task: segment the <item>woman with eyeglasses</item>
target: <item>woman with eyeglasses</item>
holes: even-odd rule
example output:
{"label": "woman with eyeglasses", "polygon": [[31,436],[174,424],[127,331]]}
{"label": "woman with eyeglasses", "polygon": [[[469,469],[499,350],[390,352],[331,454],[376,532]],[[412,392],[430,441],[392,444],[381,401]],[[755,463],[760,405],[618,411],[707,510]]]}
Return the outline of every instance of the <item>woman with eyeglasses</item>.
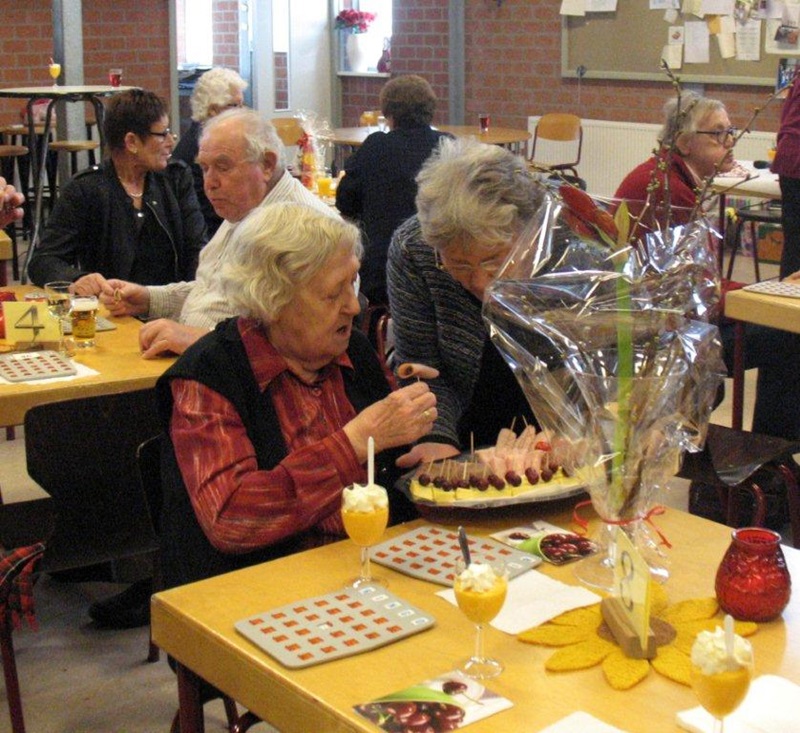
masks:
{"label": "woman with eyeglasses", "polygon": [[543,189],[527,172],[525,160],[502,148],[464,139],[444,140],[418,173],[417,214],[398,227],[389,246],[387,274],[389,298],[396,344],[395,361],[421,363],[439,370],[439,376],[428,383],[437,398],[438,415],[430,434],[397,462],[405,467],[453,456],[474,446],[494,444],[500,429],[510,427],[514,418],[520,428],[524,421],[536,422],[515,377],[490,340],[481,315],[483,292],[496,275],[509,253],[513,242],[537,211],[543,199]]}
{"label": "woman with eyeglasses", "polygon": [[671,98],[664,107],[664,122],[658,138],[659,149],[649,159],[632,170],[624,179],[615,193],[615,198],[627,200],[635,212],[637,202],[648,200],[648,192],[655,191],[650,203],[658,205],[669,204],[678,215],[672,220],[679,224],[681,218],[687,219],[697,202],[697,192],[708,178],[731,170],[734,164],[733,150],[738,132],[731,124],[728,114],[722,102],[685,91],[679,96]]}
{"label": "woman with eyeglasses", "polygon": [[195,194],[190,170],[183,162],[170,160],[176,139],[170,128],[166,101],[152,92],[134,89],[112,96],[103,122],[108,154],[102,164],[80,172],[64,186],[46,223],[42,238],[30,259],[29,276],[36,285],[58,280],[72,281],[75,294],[98,295],[106,278],[117,278],[150,285],[158,285],[193,279],[200,251],[207,241],[206,226]]}
{"label": "woman with eyeglasses", "polygon": [[218,67],[211,69],[200,76],[196,83],[190,99],[192,124],[186,132],[182,134],[173,152],[173,158],[183,161],[190,167],[194,181],[195,191],[207,226],[209,237],[213,236],[223,221],[216,213],[205,193],[202,170],[196,161],[199,150],[199,140],[203,124],[209,119],[227,110],[244,106],[244,92],[249,84],[235,71],[227,68]]}

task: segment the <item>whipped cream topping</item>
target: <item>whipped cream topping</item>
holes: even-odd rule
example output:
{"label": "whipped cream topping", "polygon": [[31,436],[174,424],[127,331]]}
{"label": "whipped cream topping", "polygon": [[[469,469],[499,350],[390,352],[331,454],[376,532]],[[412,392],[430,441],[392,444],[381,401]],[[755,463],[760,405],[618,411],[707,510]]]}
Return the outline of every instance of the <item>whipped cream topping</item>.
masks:
{"label": "whipped cream topping", "polygon": [[700,668],[705,675],[718,674],[727,671],[733,671],[744,666],[751,666],[753,662],[752,648],[750,642],[738,635],[734,635],[734,643],[733,656],[729,658],[727,654],[724,629],[718,626],[715,631],[702,631],[697,635],[691,651],[691,660],[694,665]]}
{"label": "whipped cream topping", "polygon": [[354,484],[344,489],[343,494],[344,499],[343,504],[344,511],[367,513],[379,509],[383,509],[388,507],[388,497],[386,489],[376,484],[370,484],[364,485]]}
{"label": "whipped cream topping", "polygon": [[460,585],[463,589],[481,593],[489,591],[496,583],[498,576],[490,565],[485,563],[473,562],[464,570],[458,575]]}

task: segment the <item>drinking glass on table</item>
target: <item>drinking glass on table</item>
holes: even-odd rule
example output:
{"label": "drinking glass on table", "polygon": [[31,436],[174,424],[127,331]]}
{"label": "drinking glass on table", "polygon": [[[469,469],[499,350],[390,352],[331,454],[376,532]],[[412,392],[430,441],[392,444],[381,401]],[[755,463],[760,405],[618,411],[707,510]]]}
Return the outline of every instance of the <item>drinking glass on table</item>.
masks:
{"label": "drinking glass on table", "polygon": [[733,633],[733,622],[730,616],[725,617],[725,630],[718,627],[715,632],[705,631],[698,634],[692,648],[691,685],[702,707],[714,717],[714,733],[724,733],[724,718],[736,710],[747,695],[754,669],[752,647],[748,641]]}
{"label": "drinking glass on table", "polygon": [[361,565],[360,576],[352,583],[353,588],[376,583],[382,585],[386,583],[382,580],[374,578],[371,573],[370,564],[370,547],[381,539],[388,523],[388,497],[385,489],[375,484],[360,485],[356,484],[344,489],[342,495],[342,518],[345,530],[352,541],[361,548]]}
{"label": "drinking glass on table", "polygon": [[57,319],[59,330],[59,350],[63,353],[67,353],[66,344],[64,336],[64,326],[63,321],[69,316],[72,305],[72,296],[70,289],[72,283],[69,281],[53,281],[45,284],[45,293],[47,297],[48,309],[51,316]]}
{"label": "drinking glass on table", "polygon": [[110,68],[108,73],[109,75],[109,82],[112,87],[118,87],[121,85],[123,70],[122,68]]}
{"label": "drinking glass on table", "polygon": [[484,626],[493,620],[501,610],[507,594],[508,580],[505,562],[498,560],[489,561],[473,558],[468,566],[465,560],[459,556],[456,562],[456,568],[454,578],[454,588],[457,605],[467,618],[475,624],[477,631],[474,654],[457,667],[462,674],[475,679],[485,679],[498,676],[504,670],[504,666],[499,660],[485,656],[484,645]]}
{"label": "drinking glass on table", "polygon": [[57,80],[61,73],[61,64],[55,62],[51,61],[48,67],[49,74],[53,80],[53,85],[57,87]]}
{"label": "drinking glass on table", "polygon": [[98,298],[92,294],[91,296],[73,296],[72,301],[70,315],[72,327],[72,334],[75,344],[79,348],[89,348],[95,346],[96,323],[98,308]]}

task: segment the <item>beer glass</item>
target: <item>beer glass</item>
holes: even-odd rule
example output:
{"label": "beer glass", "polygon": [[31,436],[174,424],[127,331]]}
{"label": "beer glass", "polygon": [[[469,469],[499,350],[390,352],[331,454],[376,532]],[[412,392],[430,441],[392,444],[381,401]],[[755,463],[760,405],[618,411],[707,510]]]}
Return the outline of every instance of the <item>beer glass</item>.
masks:
{"label": "beer glass", "polygon": [[93,296],[76,296],[72,298],[72,305],[70,315],[72,326],[72,334],[75,344],[79,348],[89,348],[95,346],[96,321],[98,308],[98,297]]}

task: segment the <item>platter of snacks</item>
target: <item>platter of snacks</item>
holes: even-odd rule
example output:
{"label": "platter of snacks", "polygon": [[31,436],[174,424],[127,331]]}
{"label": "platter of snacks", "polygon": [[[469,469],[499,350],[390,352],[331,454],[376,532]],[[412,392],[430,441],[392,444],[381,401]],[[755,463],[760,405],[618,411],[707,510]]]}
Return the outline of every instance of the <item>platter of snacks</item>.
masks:
{"label": "platter of snacks", "polygon": [[495,445],[453,458],[422,464],[402,479],[400,487],[414,503],[427,506],[480,509],[569,498],[585,492],[587,470],[576,467],[579,450],[575,444],[543,432],[537,432],[534,426],[528,424],[519,436],[510,429],[501,430]]}

